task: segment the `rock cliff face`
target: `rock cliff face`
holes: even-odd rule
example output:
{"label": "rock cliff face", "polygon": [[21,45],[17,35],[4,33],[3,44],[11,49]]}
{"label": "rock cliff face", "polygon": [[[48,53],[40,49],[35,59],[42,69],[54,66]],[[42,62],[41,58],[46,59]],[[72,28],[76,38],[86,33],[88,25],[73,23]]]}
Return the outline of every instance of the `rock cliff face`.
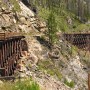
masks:
{"label": "rock cliff face", "polygon": [[[90,57],[88,53],[88,51],[85,57],[84,59],[85,52],[82,53],[82,51],[75,51],[75,50],[70,44],[65,41],[64,41],[62,37],[60,37],[58,44],[53,47],[53,52],[50,52],[50,51],[47,44],[44,40],[43,37],[46,38],[46,37],[43,32],[45,32],[46,28],[46,24],[36,17],[33,12],[20,1],[18,1],[18,2],[20,6],[21,10],[20,12],[14,11],[12,11],[12,9],[4,7],[0,7],[0,32],[19,32],[24,33],[25,37],[26,35],[26,39],[28,46],[28,53],[24,54],[24,55],[20,61],[20,64],[21,68],[20,73],[21,77],[26,77],[30,76],[41,85],[41,90],[88,90],[87,87],[87,70],[89,65],[90,65],[90,60],[88,59],[87,60],[85,59]],[[87,62],[89,63],[88,65],[87,65],[86,61]],[[40,40],[38,40],[38,38],[39,36]],[[18,70],[16,73],[17,74]],[[84,69],[85,68],[87,69]]]}

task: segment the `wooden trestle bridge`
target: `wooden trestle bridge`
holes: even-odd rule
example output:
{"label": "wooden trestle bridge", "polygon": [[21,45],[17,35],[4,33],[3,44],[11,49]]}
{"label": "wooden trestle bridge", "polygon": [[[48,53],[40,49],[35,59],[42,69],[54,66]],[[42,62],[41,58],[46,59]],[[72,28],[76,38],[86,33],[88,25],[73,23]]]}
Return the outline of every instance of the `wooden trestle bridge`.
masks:
{"label": "wooden trestle bridge", "polygon": [[90,51],[90,33],[64,33],[63,36],[65,40],[66,40],[73,45],[78,47],[78,48],[83,50]]}
{"label": "wooden trestle bridge", "polygon": [[[19,33],[0,33],[0,75],[3,76],[9,76],[14,74],[14,71],[16,67],[16,65],[15,65],[21,56],[22,46],[22,38],[26,38],[24,36]],[[90,33],[64,33],[63,36],[65,40],[81,49],[85,50],[90,51]],[[90,90],[90,73],[88,76],[88,82],[89,90]]]}
{"label": "wooden trestle bridge", "polygon": [[0,75],[3,76],[9,76],[14,74],[14,71],[16,67],[16,64],[21,55],[22,48],[21,47],[21,42],[23,37],[24,39],[24,36],[22,35],[19,34],[21,33],[0,33]]}
{"label": "wooden trestle bridge", "polygon": [[[72,33],[74,34],[70,33],[64,33],[63,35],[64,39],[68,41],[70,43],[76,46],[80,49],[87,51],[90,51],[90,33]],[[88,79],[88,90],[90,90],[90,72],[89,70]]]}

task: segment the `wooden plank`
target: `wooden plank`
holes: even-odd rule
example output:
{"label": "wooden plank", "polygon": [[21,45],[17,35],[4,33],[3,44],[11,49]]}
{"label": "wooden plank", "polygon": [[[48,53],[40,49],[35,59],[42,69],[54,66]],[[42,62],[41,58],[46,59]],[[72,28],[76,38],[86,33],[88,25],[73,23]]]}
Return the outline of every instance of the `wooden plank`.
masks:
{"label": "wooden plank", "polygon": [[0,80],[13,80],[14,81],[16,79],[20,79],[18,80],[23,79],[27,79],[24,77],[19,77],[21,76],[16,77],[13,75],[11,76],[6,76],[0,77]]}
{"label": "wooden plank", "polygon": [[4,77],[0,77],[0,80],[13,80],[14,81],[15,80],[15,76],[2,76]]}
{"label": "wooden plank", "polygon": [[23,34],[22,33],[14,32],[6,32],[4,33],[0,33],[0,40],[5,40],[10,38],[19,37],[17,38],[23,37]]}

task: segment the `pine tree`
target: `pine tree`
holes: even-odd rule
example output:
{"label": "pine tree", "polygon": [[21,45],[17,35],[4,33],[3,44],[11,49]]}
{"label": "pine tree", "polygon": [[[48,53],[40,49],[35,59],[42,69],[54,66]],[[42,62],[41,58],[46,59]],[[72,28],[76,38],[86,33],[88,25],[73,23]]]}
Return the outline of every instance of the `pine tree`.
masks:
{"label": "pine tree", "polygon": [[55,15],[54,14],[52,10],[49,16],[47,21],[48,31],[49,42],[51,45],[51,46],[56,42],[57,38],[56,34],[57,30],[57,24],[55,19]]}

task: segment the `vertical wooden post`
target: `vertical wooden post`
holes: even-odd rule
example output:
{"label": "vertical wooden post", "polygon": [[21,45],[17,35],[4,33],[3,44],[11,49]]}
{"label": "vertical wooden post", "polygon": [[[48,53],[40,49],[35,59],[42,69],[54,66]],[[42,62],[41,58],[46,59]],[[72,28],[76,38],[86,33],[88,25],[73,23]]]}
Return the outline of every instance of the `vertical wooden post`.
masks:
{"label": "vertical wooden post", "polygon": [[16,62],[18,59],[17,55],[18,57],[18,43],[16,39]]}
{"label": "vertical wooden post", "polygon": [[1,44],[1,68],[3,68],[3,54],[2,43]]}
{"label": "vertical wooden post", "polygon": [[20,56],[22,56],[22,40],[20,38]]}
{"label": "vertical wooden post", "polygon": [[7,59],[7,52],[6,41],[5,43],[5,63]]}
{"label": "vertical wooden post", "polygon": [[11,59],[10,64],[10,75],[14,74],[13,73],[14,64],[14,60],[13,49],[13,39],[11,42],[11,57],[10,61]]}
{"label": "vertical wooden post", "polygon": [[89,42],[89,36],[86,36],[86,49],[88,52],[89,49],[89,45],[90,47]]}
{"label": "vertical wooden post", "polygon": [[11,58],[11,41],[9,41],[9,58]]}
{"label": "vertical wooden post", "polygon": [[2,56],[1,47],[1,43],[0,45],[0,68],[1,68]]}
{"label": "vertical wooden post", "polygon": [[13,41],[10,43],[12,43],[12,47],[11,45],[12,51],[12,56],[13,54]]}
{"label": "vertical wooden post", "polygon": [[14,46],[14,50],[15,60],[17,63],[17,41],[15,39],[14,44],[15,42]]}
{"label": "vertical wooden post", "polygon": [[14,72],[14,65],[15,61],[16,57],[15,59],[16,55],[15,52],[16,54],[16,50],[15,43],[16,45],[15,40],[13,40],[12,43],[12,48],[11,46],[12,50],[12,58],[11,65],[12,63],[11,70],[12,75]]}
{"label": "vertical wooden post", "polygon": [[74,42],[73,43],[74,39],[73,40],[74,36],[73,34],[69,36],[70,38],[69,39],[71,40],[69,40],[71,44],[71,57],[73,53],[72,54],[72,49],[73,49],[72,45]]}
{"label": "vertical wooden post", "polygon": [[88,75],[88,90],[90,90],[90,72]]}
{"label": "vertical wooden post", "polygon": [[6,52],[6,41],[5,44],[5,63],[6,61],[6,55],[7,57]]}
{"label": "vertical wooden post", "polygon": [[9,65],[10,53],[10,42],[8,40],[6,45],[7,51],[6,50],[7,55],[7,58],[5,66],[5,76],[9,76]]}
{"label": "vertical wooden post", "polygon": [[17,42],[16,47],[17,53],[16,51],[17,55],[17,61],[19,58],[19,40],[15,41]]}
{"label": "vertical wooden post", "polygon": [[21,56],[21,39],[19,39],[19,59]]}
{"label": "vertical wooden post", "polygon": [[19,39],[18,42],[18,60],[21,56],[21,39]]}
{"label": "vertical wooden post", "polygon": [[17,59],[19,59],[19,40],[17,40]]}
{"label": "vertical wooden post", "polygon": [[10,59],[12,56],[12,50],[11,45],[11,41],[9,42],[10,48],[9,47],[10,51]]}
{"label": "vertical wooden post", "polygon": [[7,60],[9,56],[9,42],[7,42]]}
{"label": "vertical wooden post", "polygon": [[1,44],[1,58],[0,56],[1,62],[1,69],[3,67],[2,62],[2,42]]}
{"label": "vertical wooden post", "polygon": [[5,55],[4,48],[4,42],[2,45],[2,67],[4,67],[4,61],[5,63],[4,59],[5,61],[5,57],[4,53]]}

